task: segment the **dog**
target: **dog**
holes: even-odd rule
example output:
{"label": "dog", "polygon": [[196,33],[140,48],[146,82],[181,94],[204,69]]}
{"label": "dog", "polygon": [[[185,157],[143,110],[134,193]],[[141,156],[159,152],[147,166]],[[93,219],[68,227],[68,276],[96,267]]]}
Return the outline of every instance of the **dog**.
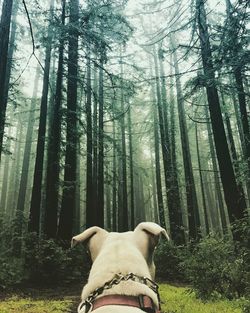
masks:
{"label": "dog", "polygon": [[153,259],[154,251],[161,234],[169,241],[169,237],[165,229],[153,222],[142,222],[134,230],[122,233],[110,232],[96,226],[89,228],[82,233],[72,238],[72,247],[81,242],[87,243],[88,249],[93,263],[89,275],[87,284],[83,288],[81,296],[82,301],[78,308],[78,313],[86,313],[90,312],[99,313],[142,313],[143,311],[152,312],[159,312],[160,305],[159,300],[158,286],[154,283],[155,273],[155,267]]}

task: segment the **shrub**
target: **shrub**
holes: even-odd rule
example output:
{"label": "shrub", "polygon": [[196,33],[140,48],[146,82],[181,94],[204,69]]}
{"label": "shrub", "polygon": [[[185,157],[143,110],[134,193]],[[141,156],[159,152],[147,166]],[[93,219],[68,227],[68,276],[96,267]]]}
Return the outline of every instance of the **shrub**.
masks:
{"label": "shrub", "polygon": [[0,224],[2,228],[0,234],[0,289],[4,289],[10,286],[13,286],[20,283],[25,277],[23,269],[23,259],[21,258],[14,257],[12,251],[12,236],[13,226],[11,223],[10,225],[1,220]]}
{"label": "shrub", "polygon": [[237,255],[235,252],[235,246],[233,242],[229,240],[218,239],[213,237],[209,237],[202,240],[194,249],[190,255],[190,257],[182,261],[181,266],[185,272],[187,278],[192,285],[198,296],[205,299],[217,296],[222,296],[230,299],[241,296],[248,293],[249,287],[249,277],[250,273],[248,264],[249,252],[248,250],[239,250]]}
{"label": "shrub", "polygon": [[25,251],[25,266],[28,276],[28,280],[34,282],[42,284],[44,283],[48,284],[48,282],[52,284],[65,283],[80,280],[86,277],[89,267],[89,262],[86,254],[81,246],[71,249],[65,249],[56,241],[51,239],[47,240],[34,238],[34,236],[30,235],[26,240]]}
{"label": "shrub", "polygon": [[13,258],[11,259],[5,255],[5,256],[1,255],[0,258],[0,265],[1,263],[0,270],[0,289],[4,289],[10,286],[14,286],[18,284],[23,281],[24,277],[25,278],[23,270],[23,260],[18,258]]}
{"label": "shrub", "polygon": [[180,266],[180,264],[185,257],[188,253],[187,248],[182,246],[176,246],[170,242],[161,242],[156,249],[154,258],[156,266],[156,276],[160,279],[173,282],[180,281],[185,281],[185,276],[183,270]]}

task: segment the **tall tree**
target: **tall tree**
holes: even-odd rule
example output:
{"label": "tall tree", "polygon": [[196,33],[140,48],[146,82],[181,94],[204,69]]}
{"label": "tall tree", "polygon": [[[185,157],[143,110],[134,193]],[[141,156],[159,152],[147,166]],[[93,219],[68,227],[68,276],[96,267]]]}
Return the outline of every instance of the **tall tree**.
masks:
{"label": "tall tree", "polygon": [[4,166],[3,179],[1,193],[0,207],[0,211],[4,216],[4,214],[6,211],[6,207],[7,193],[9,181],[9,173],[10,171],[9,166],[11,157],[9,156],[11,145],[11,140],[9,137],[11,133],[11,127],[9,127],[8,134],[7,142],[6,147],[6,154],[4,160]]}
{"label": "tall tree", "polygon": [[248,166],[247,179],[247,183],[249,187],[250,181],[250,134],[249,119],[247,109],[246,93],[244,89],[243,77],[244,75],[244,68],[247,58],[246,54],[243,47],[244,41],[247,46],[248,43],[245,37],[246,28],[245,25],[246,14],[248,7],[247,3],[241,2],[238,8],[234,8],[230,0],[226,0],[226,11],[227,17],[225,25],[227,35],[227,39],[223,52],[228,52],[228,61],[225,57],[227,63],[231,66],[233,70],[233,74],[235,81],[236,88],[238,100],[240,117],[242,126],[243,136],[242,144],[244,156]]}
{"label": "tall tree", "polygon": [[134,229],[135,225],[135,215],[134,190],[134,158],[133,143],[132,126],[131,111],[131,107],[129,107],[128,114],[128,125],[129,145],[129,158],[130,178],[130,228],[133,229]]}
{"label": "tall tree", "polygon": [[121,179],[122,189],[122,199],[121,218],[119,222],[120,226],[120,231],[127,231],[129,226],[128,225],[128,202],[127,181],[127,151],[126,142],[125,121],[125,104],[124,87],[125,89],[124,82],[124,75],[123,62],[122,58],[120,58],[121,68],[121,116],[120,120],[121,136],[121,153],[122,175]]}
{"label": "tall tree", "polygon": [[101,43],[100,52],[100,56],[99,79],[98,102],[99,106],[98,115],[98,163],[97,167],[98,171],[97,170],[98,175],[97,186],[97,201],[96,206],[97,214],[96,225],[103,227],[104,225],[104,121],[104,83],[103,79],[104,73],[104,69],[103,69],[105,57],[105,48],[104,43]]}
{"label": "tall tree", "polygon": [[198,163],[199,176],[200,180],[201,192],[203,208],[204,212],[205,228],[205,233],[208,234],[209,232],[208,214],[208,210],[206,200],[205,194],[204,181],[202,171],[201,159],[199,143],[198,128],[197,122],[195,125],[195,132],[196,144],[196,148]]}
{"label": "tall tree", "polygon": [[175,39],[171,35],[171,45],[173,49],[173,58],[175,73],[176,86],[179,121],[181,140],[185,178],[185,183],[187,204],[189,227],[189,235],[191,239],[196,239],[199,237],[200,227],[200,219],[199,214],[197,197],[194,178],[191,159],[191,155],[189,141],[187,126],[184,107],[183,98],[182,88],[179,73],[179,69],[177,56]]}
{"label": "tall tree", "polygon": [[2,12],[0,24],[0,79],[0,156],[1,156],[3,140],[4,132],[6,109],[7,102],[6,99],[7,94],[6,93],[6,78],[8,59],[8,51],[9,41],[10,29],[12,9],[13,4],[13,0],[4,0],[2,7]]}
{"label": "tall tree", "polygon": [[206,91],[212,126],[214,139],[218,161],[219,167],[220,169],[225,199],[228,209],[230,221],[233,222],[236,220],[240,219],[244,216],[244,212],[246,208],[246,204],[243,193],[242,195],[238,188],[231,160],[224,127],[218,93],[216,86],[215,73],[211,48],[210,43],[204,0],[196,0],[197,20],[197,26],[199,34],[203,70],[206,80]]}
{"label": "tall tree", "polygon": [[76,203],[76,187],[77,177],[76,173],[77,159],[77,142],[78,138],[77,127],[77,99],[78,67],[78,41],[79,33],[78,29],[79,17],[79,0],[71,0],[69,4],[70,11],[69,22],[68,54],[68,70],[67,93],[67,112],[66,121],[67,125],[66,134],[66,154],[65,158],[64,181],[62,201],[58,230],[58,237],[64,239],[69,239],[72,237],[73,221]]}
{"label": "tall tree", "polygon": [[117,144],[116,127],[116,123],[114,109],[114,102],[113,100],[112,107],[112,118],[113,116],[112,131],[113,143],[112,147],[113,153],[112,164],[113,162],[112,175],[112,219],[113,223],[112,227],[113,231],[116,231],[117,229],[117,167]]}
{"label": "tall tree", "polygon": [[[177,156],[176,147],[177,149],[176,134],[176,103],[174,95],[174,87],[173,72],[173,68],[174,67],[170,66],[170,132],[169,136],[170,136],[171,157],[172,171],[172,176],[171,174],[172,180],[173,198],[174,203],[177,203],[177,209],[181,211],[179,211],[179,215],[181,214],[183,217],[183,213],[181,207],[181,201],[180,186],[178,173]],[[182,229],[179,229],[178,236],[176,239],[176,243],[184,243],[185,241],[184,226],[184,221]],[[170,64],[173,64],[173,57],[171,53],[170,58]]]}
{"label": "tall tree", "polygon": [[48,30],[48,34],[46,40],[45,60],[43,82],[42,95],[40,107],[40,112],[37,144],[36,153],[34,174],[30,208],[30,213],[28,225],[28,230],[32,232],[39,234],[40,220],[40,210],[41,202],[42,184],[43,172],[44,158],[45,140],[46,132],[47,110],[48,97],[49,85],[49,79],[51,58],[52,42],[52,36],[53,32],[52,23],[54,7],[54,0],[51,0],[50,5],[50,12]]}
{"label": "tall tree", "polygon": [[22,165],[20,183],[18,190],[18,194],[16,212],[16,217],[14,233],[14,243],[13,247],[16,255],[19,255],[21,252],[21,237],[23,228],[24,218],[25,201],[26,197],[27,190],[28,178],[30,167],[30,160],[32,147],[32,143],[33,133],[35,121],[35,115],[37,103],[37,97],[39,80],[40,72],[40,66],[38,65],[36,70],[36,74],[35,76],[33,93],[30,105],[30,110],[28,119],[28,123],[25,140],[25,145]]}
{"label": "tall tree", "polygon": [[59,190],[60,158],[61,132],[62,102],[63,70],[64,49],[65,37],[64,39],[65,12],[65,8],[66,0],[62,0],[62,5],[61,22],[62,30],[60,34],[59,45],[58,65],[57,72],[56,82],[55,97],[54,105],[51,111],[52,116],[48,143],[47,168],[46,171],[46,196],[45,201],[44,224],[44,233],[46,237],[51,238],[55,238],[57,231],[58,207]]}
{"label": "tall tree", "polygon": [[166,82],[163,62],[164,58],[164,53],[162,49],[158,49],[158,61],[156,56],[156,52],[154,52],[155,74],[156,77],[157,97],[158,114],[160,130],[163,161],[165,182],[166,188],[168,209],[169,213],[170,229],[171,236],[174,242],[180,242],[183,230],[182,214],[181,211],[179,197],[175,197],[176,193],[177,192],[173,190],[176,188],[173,184],[173,180],[172,176],[173,174],[171,154],[170,138],[169,134],[168,111],[168,104],[166,92]]}
{"label": "tall tree", "polygon": [[92,116],[92,98],[91,75],[91,61],[90,48],[88,43],[87,50],[87,61],[86,94],[86,103],[85,107],[86,115],[86,128],[87,144],[86,151],[87,149],[86,163],[87,161],[86,168],[86,227],[90,227],[95,225],[96,216],[94,199],[93,198],[93,186],[93,151]]}
{"label": "tall tree", "polygon": [[[151,86],[151,96],[150,98],[152,102],[153,127],[154,131],[154,138],[155,166],[156,188],[157,195],[158,209],[159,222],[162,227],[166,228],[166,223],[165,219],[164,206],[162,190],[161,166],[160,163],[160,150],[159,135],[159,131],[157,114],[157,110],[156,89],[156,82],[153,82]],[[151,69],[151,73],[152,75],[152,71]]]}
{"label": "tall tree", "polygon": [[221,189],[221,184],[219,174],[215,149],[214,144],[212,129],[211,124],[209,118],[209,114],[208,107],[209,106],[205,105],[205,117],[208,122],[206,123],[209,144],[209,148],[211,156],[212,166],[214,174],[214,181],[215,189],[217,204],[217,208],[219,212],[220,216],[221,224],[223,233],[227,233],[227,224],[225,211],[223,197]]}
{"label": "tall tree", "polygon": [[18,192],[18,188],[20,179],[20,169],[22,146],[21,142],[23,137],[23,133],[24,127],[19,117],[17,125],[17,130],[16,139],[13,157],[15,157],[14,161],[12,162],[10,179],[8,196],[7,205],[8,215],[9,213],[10,218],[13,218],[16,206]]}

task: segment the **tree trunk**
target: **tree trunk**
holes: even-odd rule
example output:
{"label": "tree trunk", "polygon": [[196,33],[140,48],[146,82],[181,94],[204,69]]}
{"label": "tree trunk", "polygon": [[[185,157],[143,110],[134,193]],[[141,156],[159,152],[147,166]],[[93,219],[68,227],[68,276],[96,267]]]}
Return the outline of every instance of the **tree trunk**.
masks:
{"label": "tree trunk", "polygon": [[92,211],[95,212],[95,221],[96,219],[97,212],[98,182],[98,76],[98,68],[96,64],[95,63],[94,73],[94,77],[93,96],[94,97],[93,102],[94,107],[93,110],[93,137],[92,141],[93,149],[93,168],[92,187]]}
{"label": "tree trunk", "polygon": [[94,202],[95,202],[94,197],[95,197],[94,193],[93,176],[93,162],[92,158],[93,148],[92,125],[92,100],[91,73],[91,69],[90,50],[87,46],[87,73],[86,90],[87,96],[86,103],[86,127],[87,145],[86,150],[87,148],[86,165],[86,227],[96,226],[95,225],[96,216],[96,212]]}
{"label": "tree trunk", "polygon": [[134,194],[134,169],[133,152],[134,154],[133,147],[132,129],[131,112],[131,107],[129,107],[128,116],[128,122],[129,142],[129,157],[130,177],[130,228],[132,231],[135,227],[135,213]]}
{"label": "tree trunk", "polygon": [[174,49],[173,56],[174,65],[176,77],[176,83],[177,99],[179,119],[181,139],[182,150],[183,154],[183,160],[185,176],[186,192],[187,204],[189,227],[189,235],[190,239],[195,239],[199,238],[200,234],[200,222],[198,206],[197,197],[193,173],[191,158],[187,126],[186,122],[182,90],[179,72],[178,62],[177,58],[175,41],[173,37],[171,37],[171,44]]}
{"label": "tree trunk", "polygon": [[249,123],[249,119],[246,106],[246,100],[243,83],[241,68],[237,67],[234,70],[234,75],[236,83],[239,106],[242,124],[242,128],[244,137],[244,141],[242,144],[244,148],[244,154],[247,162],[248,168],[246,180],[247,182],[248,187],[250,183],[250,134]]}
{"label": "tree trunk", "polygon": [[25,145],[23,159],[21,174],[19,189],[17,202],[16,217],[14,233],[14,244],[13,246],[15,255],[20,255],[21,251],[21,246],[22,242],[21,241],[22,233],[24,218],[24,210],[28,179],[30,166],[30,162],[32,143],[33,134],[35,119],[35,114],[37,103],[37,95],[38,87],[40,72],[40,66],[38,66],[36,70],[36,74],[34,84],[34,88],[30,106],[30,110],[27,130],[25,140]]}
{"label": "tree trunk", "polygon": [[160,165],[159,136],[158,126],[157,111],[155,95],[154,87],[155,87],[153,84],[152,89],[152,101],[153,109],[152,107],[153,115],[154,134],[154,138],[155,158],[155,166],[156,186],[157,194],[159,222],[162,227],[166,228],[165,216],[164,209],[164,205],[162,191],[161,170]]}
{"label": "tree trunk", "polygon": [[117,231],[117,152],[116,125],[114,109],[114,102],[113,105],[113,123],[112,127],[113,143],[113,150],[112,148],[113,154],[113,160],[112,179],[112,218],[113,222],[112,225],[112,229],[113,231]]}
{"label": "tree trunk", "polygon": [[128,202],[127,198],[128,194],[127,189],[127,155],[125,127],[125,115],[124,94],[123,73],[123,62],[121,57],[121,109],[121,113],[122,115],[120,120],[121,134],[121,151],[122,173],[122,210],[121,208],[122,216],[122,226],[121,231],[128,231]]}
{"label": "tree trunk", "polygon": [[[8,155],[8,150],[9,152],[11,145],[11,141],[9,137],[7,140],[6,148],[7,152],[6,156],[5,154],[4,163],[3,180],[1,188],[1,196],[0,207],[0,211],[3,216],[7,213],[6,208],[7,193],[9,182],[9,166],[11,157],[12,156]],[[12,134],[11,133],[11,128],[9,127],[8,133],[8,137]]]}
{"label": "tree trunk", "polygon": [[155,172],[155,168],[153,156],[152,149],[151,150],[150,158],[151,166],[151,171],[152,183],[152,187],[153,205],[154,221],[157,223],[159,223],[159,218],[157,200],[157,190],[156,185]]}
{"label": "tree trunk", "polygon": [[21,142],[23,138],[23,129],[24,129],[23,125],[21,121],[19,121],[17,125],[17,130],[18,134],[17,141],[15,144],[14,154],[15,156],[15,162],[12,163],[11,174],[9,192],[8,196],[7,209],[9,213],[10,217],[10,220],[12,220],[14,215],[17,204],[18,190],[18,188],[20,180],[20,169],[21,155],[22,147]]}
{"label": "tree trunk", "polygon": [[199,146],[198,127],[196,122],[195,126],[195,130],[196,146],[197,155],[198,163],[199,176],[200,180],[201,190],[202,201],[204,213],[205,227],[205,234],[207,235],[209,232],[208,213],[205,194],[204,183],[202,173],[202,169],[200,151]]}
{"label": "tree trunk", "polygon": [[40,223],[40,212],[41,200],[42,184],[44,161],[44,153],[46,132],[47,112],[48,95],[49,85],[50,63],[51,59],[52,41],[52,34],[53,30],[51,26],[53,17],[54,4],[54,0],[51,0],[50,7],[50,24],[48,27],[48,32],[45,56],[44,74],[43,81],[42,97],[41,99],[40,112],[38,134],[36,153],[35,166],[33,179],[33,183],[31,199],[29,220],[28,225],[28,230],[31,232],[35,232],[39,235]]}
{"label": "tree trunk", "polygon": [[173,173],[171,154],[171,150],[169,134],[167,102],[166,87],[165,75],[164,71],[163,62],[163,54],[161,50],[159,50],[158,55],[160,71],[161,83],[161,90],[160,87],[160,81],[158,75],[158,63],[155,55],[154,57],[155,67],[156,84],[157,90],[157,98],[158,114],[160,129],[161,138],[161,142],[163,161],[165,182],[166,188],[168,209],[169,213],[170,229],[171,237],[175,243],[180,243],[182,235],[183,227],[182,216],[179,198],[175,198],[175,190],[174,182],[172,177]]}
{"label": "tree trunk", "polygon": [[68,67],[67,97],[67,110],[66,121],[67,125],[66,134],[66,152],[65,161],[64,180],[64,184],[61,209],[58,230],[58,237],[64,239],[71,239],[73,230],[73,219],[76,203],[76,189],[77,177],[76,173],[77,159],[77,142],[78,138],[77,129],[77,84],[78,80],[77,76],[78,72],[78,30],[79,8],[79,4],[78,0],[71,0],[69,4],[70,8],[69,26]]}
{"label": "tree trunk", "polygon": [[104,227],[104,122],[103,124],[104,116],[104,94],[103,77],[104,53],[104,48],[102,47],[101,55],[100,57],[99,80],[99,108],[98,131],[98,173],[97,204],[96,225],[100,227]]}
{"label": "tree trunk", "polygon": [[210,152],[211,156],[212,166],[214,173],[214,179],[215,189],[217,201],[217,207],[220,215],[222,230],[225,235],[227,232],[227,224],[225,211],[222,193],[221,190],[221,186],[218,167],[217,165],[217,161],[216,157],[214,144],[212,131],[211,126],[209,119],[209,115],[208,108],[209,107],[205,106],[205,116],[207,121],[209,121],[206,125],[207,125],[207,130],[209,145]]}
{"label": "tree trunk", "polygon": [[248,166],[248,170],[246,174],[246,181],[248,192],[250,192],[250,136],[249,119],[247,111],[246,95],[244,89],[243,79],[242,74],[242,68],[241,61],[243,49],[242,45],[239,41],[238,36],[238,32],[234,32],[234,30],[239,28],[240,21],[238,17],[233,14],[234,10],[230,0],[226,0],[226,9],[227,19],[229,23],[229,27],[231,28],[230,38],[231,44],[230,48],[231,49],[231,59],[234,60],[232,65],[234,78],[235,80],[239,105],[240,121],[238,119],[238,125],[240,132],[240,135],[242,130],[241,142],[243,150],[243,154]]}
{"label": "tree trunk", "polygon": [[[184,244],[185,242],[185,238],[183,216],[181,201],[181,196],[179,183],[178,172],[177,160],[176,147],[177,143],[176,142],[176,115],[175,106],[174,85],[173,77],[171,75],[170,80],[170,135],[171,158],[172,170],[172,175],[173,195],[173,199],[174,203],[176,203],[180,210],[179,215],[181,215],[182,219],[182,225],[183,225],[182,229],[179,229],[179,232],[178,241],[176,237],[176,243],[179,244]],[[174,74],[173,73],[173,68],[174,67],[170,66],[170,75]],[[171,65],[174,62],[172,61],[173,57],[171,53],[170,60]]]}
{"label": "tree trunk", "polygon": [[204,0],[196,0],[198,29],[200,41],[203,68],[204,74],[208,82],[206,88],[208,102],[216,150],[221,176],[224,192],[225,199],[228,209],[230,221],[231,223],[242,218],[244,215],[246,207],[246,203],[244,197],[240,192],[237,185],[235,176],[231,160],[224,127],[218,93],[215,83],[215,71],[213,66],[212,55],[207,24]]}
{"label": "tree trunk", "polygon": [[[63,65],[64,43],[64,34],[61,34],[59,42],[59,48],[58,65],[56,82],[56,86],[54,106],[51,111],[52,111],[51,124],[49,136],[48,149],[47,163],[46,176],[46,189],[44,219],[44,233],[47,238],[55,238],[57,232],[58,210],[59,184],[60,162],[60,154],[61,132],[61,119],[62,111],[61,113],[62,96],[63,74]],[[65,24],[65,6],[66,0],[62,0],[62,13],[61,20],[62,28]]]}
{"label": "tree trunk", "polygon": [[[111,232],[111,195],[109,182],[109,178],[108,178],[107,177],[107,182],[105,187],[106,201],[106,221],[105,226],[109,232],[110,230]],[[107,170],[107,176],[109,177],[109,168]]]}
{"label": "tree trunk", "polygon": [[7,102],[6,95],[7,97],[6,90],[6,79],[8,59],[8,54],[9,38],[11,18],[13,2],[13,0],[3,0],[2,11],[0,26],[0,83],[0,158],[1,156],[2,148],[4,132],[5,123],[6,109]]}

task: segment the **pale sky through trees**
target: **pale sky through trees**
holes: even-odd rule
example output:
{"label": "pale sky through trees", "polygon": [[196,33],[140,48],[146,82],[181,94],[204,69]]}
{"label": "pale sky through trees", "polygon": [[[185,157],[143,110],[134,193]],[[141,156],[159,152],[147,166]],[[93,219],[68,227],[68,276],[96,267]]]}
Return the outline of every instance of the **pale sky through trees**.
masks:
{"label": "pale sky through trees", "polygon": [[[139,66],[148,66],[147,61],[144,65],[144,63],[147,58],[144,51],[138,45],[144,45],[148,43],[148,36],[144,37],[144,32],[141,26],[140,15],[143,19],[146,26],[152,25],[152,33],[156,33],[161,32],[164,28],[163,34],[168,32],[168,18],[169,20],[168,10],[156,10],[158,12],[151,14],[149,10],[142,9],[144,5],[153,1],[143,1],[129,0],[124,11],[125,16],[127,16],[129,21],[134,29],[133,37],[130,40],[130,45],[125,49],[130,53],[136,52],[133,59],[135,64]],[[20,46],[17,51],[17,57],[20,61],[21,65],[19,69],[20,72],[24,70],[25,64],[32,51],[31,38],[29,33],[27,33],[28,29],[28,22],[22,7],[22,16],[19,15],[18,22],[27,28],[23,42],[19,43]],[[27,68],[24,72],[19,80],[23,85],[23,92],[31,97],[32,93],[35,71],[37,62],[33,56]],[[225,1],[223,0],[215,1],[217,0],[208,0],[209,9],[209,15],[215,13],[223,13],[225,10]],[[181,10],[188,16],[190,12],[187,12],[191,1],[179,1]],[[34,31],[35,42],[38,43],[37,34],[38,36],[40,31],[35,28],[34,23],[36,19],[31,17],[31,21],[33,25]],[[174,3],[178,3],[175,1],[166,1],[166,5],[160,5],[164,8],[170,6]],[[185,29],[182,35],[179,35],[180,42],[186,41]],[[190,68],[191,62],[187,61],[184,68]],[[40,50],[36,48],[36,55],[39,57]],[[180,15],[179,20],[183,22],[184,16]],[[159,3],[163,3],[163,1],[159,1]],[[32,10],[27,3],[29,9]],[[142,13],[146,11],[146,15]],[[149,29],[146,30],[150,33]],[[177,23],[179,28],[180,25]],[[151,10],[155,11],[155,9]]]}

